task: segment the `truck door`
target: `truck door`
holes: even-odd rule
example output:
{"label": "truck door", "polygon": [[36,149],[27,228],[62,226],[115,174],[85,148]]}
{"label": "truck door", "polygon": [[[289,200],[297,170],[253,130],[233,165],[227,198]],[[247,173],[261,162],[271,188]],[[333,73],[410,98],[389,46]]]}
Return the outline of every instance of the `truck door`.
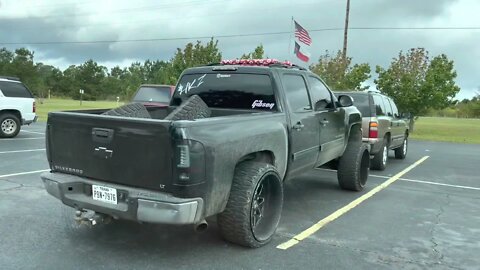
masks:
{"label": "truck door", "polygon": [[319,148],[319,128],[320,124],[318,121],[312,106],[304,77],[298,73],[292,74],[285,73],[282,78],[282,81],[290,116],[289,135],[290,148],[289,155],[289,175],[307,169],[315,168],[314,167],[318,158]]}
{"label": "truck door", "polygon": [[339,157],[345,144],[345,112],[343,108],[336,108],[334,101],[334,97],[325,85],[319,78],[312,76],[308,76],[310,94],[314,108],[315,117],[319,125],[319,140],[320,150],[316,165],[319,166],[329,161],[334,157]]}

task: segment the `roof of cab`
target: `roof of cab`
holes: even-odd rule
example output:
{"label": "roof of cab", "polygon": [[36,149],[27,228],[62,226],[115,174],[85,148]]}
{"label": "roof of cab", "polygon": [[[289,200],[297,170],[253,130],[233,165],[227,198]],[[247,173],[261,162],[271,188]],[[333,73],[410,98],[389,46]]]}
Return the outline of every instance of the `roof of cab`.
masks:
{"label": "roof of cab", "polygon": [[220,64],[214,64],[196,67],[189,68],[185,70],[183,74],[213,73],[224,72],[236,72],[240,73],[263,74],[271,74],[273,70],[282,71],[311,72],[304,68],[296,66],[290,66],[288,67],[280,65],[261,66],[239,65],[225,65],[218,63]]}
{"label": "roof of cab", "polygon": [[20,79],[18,77],[6,76],[0,76],[0,81],[4,81],[15,82],[20,83]]}
{"label": "roof of cab", "polygon": [[175,87],[174,85],[158,84],[141,84],[140,87],[150,87],[154,88],[169,87]]}

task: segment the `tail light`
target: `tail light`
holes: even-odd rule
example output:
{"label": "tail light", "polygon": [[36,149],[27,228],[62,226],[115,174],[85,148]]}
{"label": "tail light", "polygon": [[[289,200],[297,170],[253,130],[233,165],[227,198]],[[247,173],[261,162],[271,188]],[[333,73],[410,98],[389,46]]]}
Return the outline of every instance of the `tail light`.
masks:
{"label": "tail light", "polygon": [[35,113],[36,111],[36,103],[34,100],[33,105],[32,112]]}
{"label": "tail light", "polygon": [[369,138],[378,138],[378,122],[370,122],[369,125]]}
{"label": "tail light", "polygon": [[176,168],[177,178],[176,185],[188,185],[197,184],[205,181],[205,170],[206,166],[205,161],[205,150],[203,145],[199,142],[192,140],[181,140],[177,146],[175,155],[176,159]]}
{"label": "tail light", "polygon": [[190,157],[189,146],[187,145],[179,145],[177,146],[178,150],[178,160],[177,167],[180,168],[189,168],[190,166]]}

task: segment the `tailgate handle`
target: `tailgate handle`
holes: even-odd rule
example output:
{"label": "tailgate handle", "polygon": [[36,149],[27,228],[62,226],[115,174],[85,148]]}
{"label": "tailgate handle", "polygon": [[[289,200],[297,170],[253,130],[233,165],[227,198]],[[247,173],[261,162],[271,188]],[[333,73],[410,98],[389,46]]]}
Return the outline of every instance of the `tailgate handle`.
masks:
{"label": "tailgate handle", "polygon": [[104,143],[111,142],[111,141],[113,137],[114,131],[113,129],[97,128],[93,128],[92,131],[92,137],[93,141]]}

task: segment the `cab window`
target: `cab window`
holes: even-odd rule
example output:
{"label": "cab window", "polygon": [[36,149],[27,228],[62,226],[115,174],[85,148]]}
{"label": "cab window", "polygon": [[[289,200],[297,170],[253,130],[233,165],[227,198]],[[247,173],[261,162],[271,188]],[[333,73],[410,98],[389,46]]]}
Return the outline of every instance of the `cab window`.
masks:
{"label": "cab window", "polygon": [[288,103],[289,103],[291,110],[295,112],[299,112],[309,110],[313,109],[312,108],[306,86],[305,81],[302,76],[298,75],[288,74],[283,75],[283,81]]}
{"label": "cab window", "polygon": [[[181,77],[176,87],[171,104],[176,107],[193,95],[199,95],[208,107],[217,108],[240,109],[250,110],[277,111],[278,107],[275,100],[274,92],[270,76],[261,74],[225,73],[191,74],[186,74]],[[167,98],[168,92],[165,92],[165,98]]]}

